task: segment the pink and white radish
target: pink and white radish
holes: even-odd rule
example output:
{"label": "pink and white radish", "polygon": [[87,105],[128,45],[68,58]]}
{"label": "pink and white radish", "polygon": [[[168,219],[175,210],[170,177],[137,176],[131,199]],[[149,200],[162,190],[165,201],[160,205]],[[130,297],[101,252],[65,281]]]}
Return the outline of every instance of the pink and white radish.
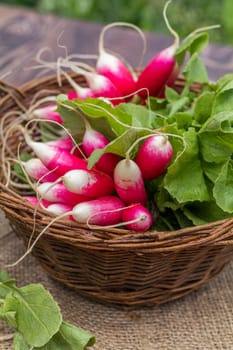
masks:
{"label": "pink and white radish", "polygon": [[136,89],[136,83],[134,79],[132,74],[124,64],[117,57],[110,54],[105,51],[101,50],[99,58],[97,62],[97,72],[108,78],[119,90],[120,91],[122,96],[126,96],[133,93]]}
{"label": "pink and white radish", "polygon": [[142,176],[144,180],[150,180],[158,177],[163,174],[166,170],[171,161],[173,153],[173,149],[171,144],[166,135],[158,134],[149,137],[140,147],[134,160],[137,164],[141,171]]}
{"label": "pink and white radish", "polygon": [[109,175],[99,171],[95,170],[74,169],[69,171],[60,178],[63,182],[64,186],[70,191],[77,194],[83,195],[90,198],[95,198],[112,194],[114,191],[114,186],[113,179]]}
{"label": "pink and white radish", "polygon": [[135,204],[130,205],[132,206],[127,207],[122,210],[122,222],[125,226],[127,229],[139,232],[143,232],[148,231],[152,224],[152,216],[148,209],[139,203]]}
{"label": "pink and white radish", "polygon": [[102,97],[110,99],[111,103],[114,105],[116,105],[122,102],[124,102],[124,98],[121,98],[122,94],[120,90],[112,83],[110,79],[102,75],[95,73],[89,73],[85,75],[89,86],[91,90],[92,90],[96,97]]}
{"label": "pink and white radish", "polygon": [[[95,72],[90,72],[83,69],[71,63],[69,64],[70,68],[75,72],[79,74],[83,74],[86,79],[88,86],[88,87],[93,95],[89,97],[104,98],[110,99],[111,103],[115,105],[125,101],[122,97],[121,99],[122,94],[120,90],[111,82],[111,80],[104,76]],[[77,90],[77,94],[79,97],[79,93]]]}
{"label": "pink and white radish", "polygon": [[76,205],[73,209],[71,214],[75,220],[79,223],[97,225],[102,226],[106,226],[118,224],[121,220],[122,212],[121,208],[123,208],[124,204],[121,199],[115,196],[105,196],[97,199],[84,202]]}
{"label": "pink and white radish", "polygon": [[101,32],[99,40],[99,56],[96,65],[96,69],[99,74],[103,75],[109,79],[110,79],[112,83],[116,86],[123,96],[126,96],[135,92],[136,88],[136,80],[133,74],[133,70],[128,67],[121,59],[114,55],[107,52],[104,47],[104,36],[107,30],[114,27],[119,26],[124,27],[129,27],[137,31],[143,39],[143,44],[145,40],[144,36],[141,30],[136,26],[128,23],[120,22],[117,22],[106,25]]}
{"label": "pink and white radish", "polygon": [[165,86],[170,77],[173,72],[176,65],[176,61],[174,57],[176,51],[179,45],[179,38],[177,34],[171,27],[167,19],[166,15],[167,7],[171,1],[167,1],[165,5],[163,14],[167,27],[174,37],[174,42],[172,45],[155,55],[142,71],[139,76],[136,85],[136,89],[139,90],[138,95],[143,98],[148,97],[148,93],[151,96],[157,96]]}
{"label": "pink and white radish", "polygon": [[56,146],[52,146],[42,142],[34,142],[24,131],[26,142],[32,149],[37,156],[47,168],[54,171],[61,176],[65,174],[67,171],[75,169],[87,169],[87,162],[86,160],[73,155],[69,152],[61,148]]}
{"label": "pink and white radish", "polygon": [[124,202],[128,204],[135,203],[140,203],[145,205],[147,198],[146,190],[144,184],[141,171],[137,164],[133,160],[129,159],[122,159],[116,166],[114,172],[114,182],[116,191],[118,195]]}
{"label": "pink and white radish", "polygon": [[[55,216],[59,216],[66,213],[71,212],[73,207],[71,205],[63,203],[54,203],[47,206],[46,210],[51,213],[55,215]],[[68,218],[73,221],[73,218],[70,214]]]}
{"label": "pink and white radish", "polygon": [[41,184],[37,187],[37,191],[40,197],[50,202],[57,203],[64,203],[73,206],[77,204],[78,203],[88,200],[89,198],[83,195],[77,194],[71,192],[65,187],[63,183],[44,182],[46,183]]}
{"label": "pink and white radish", "polygon": [[50,105],[36,109],[33,112],[34,116],[40,119],[52,121],[54,121],[60,124],[64,123],[63,122],[61,115],[56,111],[57,107],[55,104],[52,104]]}
{"label": "pink and white radish", "polygon": [[43,208],[43,207],[47,208],[50,204],[51,206],[51,202],[47,201],[43,199],[40,202],[39,199],[35,196],[23,196],[23,198],[29,202],[34,206],[38,206]]}
{"label": "pink and white radish", "polygon": [[69,100],[76,99],[80,99],[84,100],[89,97],[93,98],[96,97],[97,97],[90,87],[84,87],[76,83],[67,73],[63,71],[63,73],[66,77],[69,82],[73,88],[74,90],[67,93],[67,96]]}
{"label": "pink and white radish", "polygon": [[47,145],[54,146],[64,149],[70,152],[71,151],[73,147],[73,143],[72,138],[68,136],[69,137],[60,138],[56,139],[46,142]]}
{"label": "pink and white radish", "polygon": [[52,171],[52,172],[43,164],[39,158],[32,158],[27,161],[22,163],[26,172],[33,180],[41,182],[52,182],[56,180],[57,180],[58,176],[55,172]]}
{"label": "pink and white radish", "polygon": [[[100,132],[93,129],[87,121],[85,119],[85,125],[86,129],[82,139],[82,149],[87,157],[91,155],[94,150],[99,149],[103,149],[109,142],[108,138]],[[96,168],[112,176],[113,174],[114,169],[116,165],[121,159],[121,157],[115,154],[111,153],[104,153],[100,158],[96,164],[95,163]]]}

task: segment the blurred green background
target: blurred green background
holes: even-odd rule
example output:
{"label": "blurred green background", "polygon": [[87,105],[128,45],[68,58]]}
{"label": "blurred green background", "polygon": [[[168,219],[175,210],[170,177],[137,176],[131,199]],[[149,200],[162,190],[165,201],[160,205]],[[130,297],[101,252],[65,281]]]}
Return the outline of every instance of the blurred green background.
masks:
{"label": "blurred green background", "polygon": [[[0,3],[5,3],[9,5],[25,6],[44,13],[47,12],[63,16],[104,23],[109,23],[115,21],[124,21],[136,24],[143,30],[168,34],[162,15],[162,11],[166,0],[7,0],[0,0]],[[233,0],[174,0],[169,7],[168,14],[169,20],[171,24],[177,31],[182,38],[195,29],[199,27],[216,24],[220,24],[221,28],[210,32],[210,40],[215,43],[233,45]]]}

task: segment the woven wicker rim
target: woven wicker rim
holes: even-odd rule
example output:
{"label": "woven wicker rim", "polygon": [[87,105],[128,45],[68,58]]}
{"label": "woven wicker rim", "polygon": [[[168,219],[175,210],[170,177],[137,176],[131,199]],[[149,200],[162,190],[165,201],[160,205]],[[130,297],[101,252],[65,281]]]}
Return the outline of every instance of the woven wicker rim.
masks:
{"label": "woven wicker rim", "polygon": [[[119,248],[129,250],[137,250],[151,252],[163,252],[176,251],[192,247],[203,245],[224,245],[233,244],[233,218],[230,218],[203,225],[191,227],[174,231],[149,231],[145,233],[137,233],[121,228],[112,228],[111,230],[104,228],[94,230],[84,225],[77,224],[64,219],[60,220],[53,224],[45,234],[47,236],[52,235],[58,239],[83,247],[91,244],[91,248],[100,250],[105,248],[112,250]],[[22,108],[22,105],[27,107],[36,93],[40,92],[40,97],[46,96],[50,90],[53,93],[66,92],[70,87],[64,78],[60,89],[57,84],[56,75],[33,80],[22,85],[18,88],[10,87],[10,93],[7,93],[0,101],[0,105],[1,115],[12,109],[17,110]],[[0,187],[0,205],[5,211],[5,212],[19,220],[25,220],[26,225],[33,225],[34,208],[11,188],[7,188],[1,182]],[[35,220],[44,226],[48,224],[53,217],[42,209],[38,209]],[[86,82],[84,76],[73,74],[78,84],[85,86]],[[184,79],[180,76],[175,83],[177,91],[181,90],[184,85]],[[195,83],[192,87],[192,91],[199,91],[200,85]]]}

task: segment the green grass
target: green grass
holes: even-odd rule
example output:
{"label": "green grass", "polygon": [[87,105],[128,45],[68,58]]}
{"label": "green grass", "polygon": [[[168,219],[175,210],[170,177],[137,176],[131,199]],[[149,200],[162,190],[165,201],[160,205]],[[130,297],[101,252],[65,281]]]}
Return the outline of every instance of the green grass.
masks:
{"label": "green grass", "polygon": [[[169,34],[163,19],[162,12],[166,0],[7,0],[0,0],[0,2],[31,7],[42,12],[47,12],[69,17],[105,23],[116,21],[124,21],[136,24],[143,30],[161,33]],[[233,44],[233,23],[232,19],[233,7],[233,0],[173,0],[168,9],[168,15],[170,23],[177,31],[182,38],[195,29],[199,27],[216,24],[220,24],[221,28],[210,32],[210,38],[211,42],[226,44]]]}

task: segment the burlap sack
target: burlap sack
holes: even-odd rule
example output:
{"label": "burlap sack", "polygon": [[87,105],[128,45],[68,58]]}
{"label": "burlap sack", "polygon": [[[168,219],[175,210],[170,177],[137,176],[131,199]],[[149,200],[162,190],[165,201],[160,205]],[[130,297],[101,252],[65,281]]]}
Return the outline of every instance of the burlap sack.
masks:
{"label": "burlap sack", "polygon": [[[103,305],[86,299],[80,296],[76,292],[65,287],[52,280],[40,267],[35,259],[31,255],[16,267],[8,270],[11,276],[17,279],[18,285],[40,282],[49,289],[62,308],[63,318],[93,333],[96,337],[96,344],[92,349],[99,350],[222,350],[233,350],[233,264],[228,265],[223,271],[206,286],[180,300],[158,307],[129,310],[123,308]],[[8,224],[2,215],[0,219],[1,224],[0,235],[0,260],[6,263],[11,263],[24,252],[25,248],[22,243],[11,231]],[[6,327],[4,323],[0,321],[0,350],[12,350],[11,330]]]}

